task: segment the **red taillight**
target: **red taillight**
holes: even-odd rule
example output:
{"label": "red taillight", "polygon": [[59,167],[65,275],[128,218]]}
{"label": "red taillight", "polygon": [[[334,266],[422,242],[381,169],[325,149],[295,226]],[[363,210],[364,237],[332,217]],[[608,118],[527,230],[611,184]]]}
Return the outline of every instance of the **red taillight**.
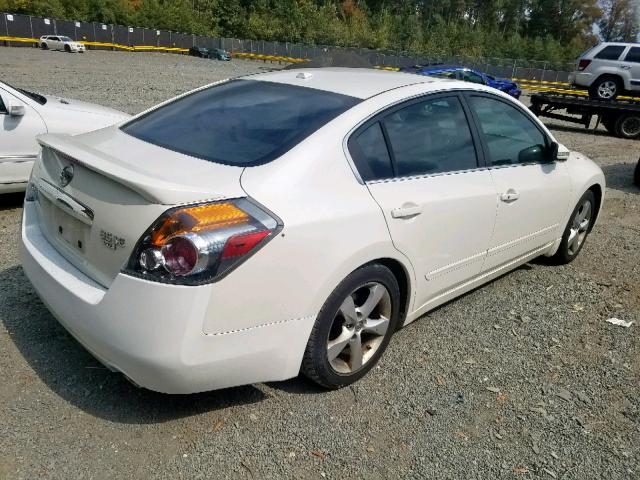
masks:
{"label": "red taillight", "polygon": [[233,236],[227,242],[222,253],[221,258],[224,259],[244,255],[251,251],[259,242],[267,236],[270,232],[265,230],[253,233]]}
{"label": "red taillight", "polygon": [[161,252],[164,259],[164,265],[167,271],[173,275],[182,276],[191,273],[196,267],[198,259],[198,250],[192,241],[185,237],[179,236],[171,238],[161,249]]}
{"label": "red taillight", "polygon": [[217,280],[236,267],[273,237],[283,227],[279,220],[252,201],[244,198],[226,201],[179,207],[169,210],[157,220],[138,243],[129,262],[126,272],[149,280],[187,285],[199,285]]}
{"label": "red taillight", "polygon": [[581,71],[582,71],[588,67],[591,62],[591,60],[585,59],[581,59],[579,62],[578,66],[578,70]]}

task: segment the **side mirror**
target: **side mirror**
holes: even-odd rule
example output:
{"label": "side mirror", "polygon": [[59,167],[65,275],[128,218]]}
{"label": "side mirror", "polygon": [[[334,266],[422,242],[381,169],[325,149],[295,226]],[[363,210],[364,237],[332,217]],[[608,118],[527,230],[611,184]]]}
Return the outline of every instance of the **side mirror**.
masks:
{"label": "side mirror", "polygon": [[556,142],[552,142],[550,149],[551,149],[550,154],[551,161],[565,161],[569,159],[570,152],[565,146],[560,144]]}
{"label": "side mirror", "polygon": [[[544,162],[546,157],[545,152],[544,146],[540,145],[533,145],[527,148],[526,148],[519,152],[518,157],[518,163],[522,164],[535,163],[539,163]],[[550,157],[548,161],[551,161]]]}
{"label": "side mirror", "polygon": [[19,117],[20,116],[24,116],[25,114],[25,106],[21,104],[10,104],[8,108],[8,114],[11,116]]}

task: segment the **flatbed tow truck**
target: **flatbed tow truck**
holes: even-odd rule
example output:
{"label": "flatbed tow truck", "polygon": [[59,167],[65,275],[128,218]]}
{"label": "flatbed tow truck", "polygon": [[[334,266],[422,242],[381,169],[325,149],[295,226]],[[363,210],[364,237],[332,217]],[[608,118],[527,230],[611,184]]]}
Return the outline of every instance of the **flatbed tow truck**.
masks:
{"label": "flatbed tow truck", "polygon": [[[597,100],[576,94],[540,93],[531,94],[531,110],[536,116],[546,117],[582,125],[589,129],[594,117],[596,118],[595,129],[601,123],[610,134],[623,138],[634,139],[640,138],[640,102],[632,100],[615,100],[611,101]],[[565,114],[557,112],[564,110]]]}

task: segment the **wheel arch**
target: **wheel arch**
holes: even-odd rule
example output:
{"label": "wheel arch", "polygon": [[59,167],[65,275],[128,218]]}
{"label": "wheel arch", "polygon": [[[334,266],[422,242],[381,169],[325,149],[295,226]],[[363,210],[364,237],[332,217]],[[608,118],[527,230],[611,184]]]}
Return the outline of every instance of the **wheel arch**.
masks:
{"label": "wheel arch", "polygon": [[586,190],[591,191],[594,195],[596,204],[595,207],[594,218],[589,229],[590,232],[596,223],[601,209],[603,198],[603,187],[598,183],[594,183]]}
{"label": "wheel arch", "polygon": [[599,82],[605,78],[612,78],[618,81],[621,86],[623,91],[626,89],[625,79],[617,72],[612,72],[606,71],[597,76],[596,79],[592,82],[591,87],[594,87]]}
{"label": "wheel arch", "polygon": [[371,264],[379,264],[388,268],[392,273],[398,282],[401,300],[401,319],[398,323],[398,329],[403,325],[410,308],[412,287],[411,281],[411,277],[408,270],[401,262],[393,258],[385,257],[373,260],[364,265]]}

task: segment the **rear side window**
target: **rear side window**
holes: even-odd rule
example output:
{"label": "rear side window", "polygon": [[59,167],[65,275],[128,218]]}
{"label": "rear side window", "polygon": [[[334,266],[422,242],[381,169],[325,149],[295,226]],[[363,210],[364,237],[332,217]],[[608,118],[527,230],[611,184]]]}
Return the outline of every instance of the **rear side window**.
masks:
{"label": "rear side window", "polygon": [[626,47],[622,46],[615,46],[611,45],[607,46],[597,53],[594,58],[598,59],[609,60],[618,60],[620,56]]}
{"label": "rear side window", "polygon": [[349,140],[348,147],[354,161],[364,181],[379,179],[389,178],[393,176],[392,164],[380,123],[376,122],[361,132],[354,134]]}
{"label": "rear side window", "polygon": [[181,153],[217,163],[241,167],[257,165],[269,162],[282,155],[324,125],[359,102],[357,98],[314,89],[256,80],[235,80],[204,89],[178,99],[124,125],[122,131],[141,140]]}
{"label": "rear side window", "polygon": [[487,147],[489,156],[488,160],[489,164],[495,166],[519,164],[542,163],[548,161],[548,150],[546,137],[525,114],[513,106],[501,101],[486,97],[478,96],[470,96],[470,104],[476,116]]}
{"label": "rear side window", "polygon": [[388,134],[391,149],[394,157],[397,176],[405,176],[449,172],[477,168],[476,152],[467,119],[460,101],[457,97],[444,97],[418,102],[396,111],[385,118],[384,124]]}
{"label": "rear side window", "polygon": [[640,63],[640,47],[632,47],[627,54],[625,58],[625,61],[631,62]]}

